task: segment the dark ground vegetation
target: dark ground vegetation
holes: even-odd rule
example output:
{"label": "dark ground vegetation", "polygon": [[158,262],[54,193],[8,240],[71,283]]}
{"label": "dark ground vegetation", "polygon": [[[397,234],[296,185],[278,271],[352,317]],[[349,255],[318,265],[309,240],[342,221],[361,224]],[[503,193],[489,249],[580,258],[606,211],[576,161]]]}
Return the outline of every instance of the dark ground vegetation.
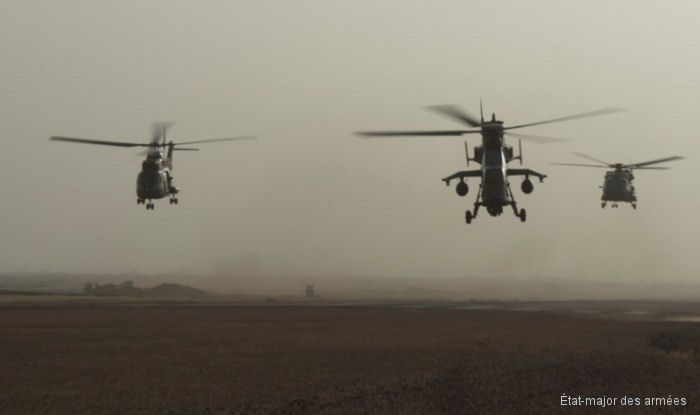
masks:
{"label": "dark ground vegetation", "polygon": [[[167,306],[0,308],[0,414],[236,414],[240,413],[281,414],[397,414],[700,413],[700,325],[693,323],[602,319],[555,313],[375,307],[267,306]],[[561,395],[590,397],[684,397],[686,406],[617,406],[610,408],[560,406]]]}

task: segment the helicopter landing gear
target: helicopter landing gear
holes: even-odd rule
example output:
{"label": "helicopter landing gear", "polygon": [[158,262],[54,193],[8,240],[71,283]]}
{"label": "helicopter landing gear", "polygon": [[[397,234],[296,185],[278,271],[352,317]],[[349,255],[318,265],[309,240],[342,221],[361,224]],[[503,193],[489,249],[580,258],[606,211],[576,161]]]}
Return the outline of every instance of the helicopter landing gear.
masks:
{"label": "helicopter landing gear", "polygon": [[637,203],[633,202],[631,204],[633,209],[637,210],[636,209],[637,205],[635,204]]}
{"label": "helicopter landing gear", "polygon": [[618,207],[617,203],[614,203],[610,206],[613,208],[617,208]]}
{"label": "helicopter landing gear", "polygon": [[137,204],[144,204],[145,202],[145,200],[140,198],[137,198]]}
{"label": "helicopter landing gear", "polygon": [[146,204],[146,209],[149,210],[153,210],[154,208],[154,204],[149,202],[149,203]]}
{"label": "helicopter landing gear", "polygon": [[482,187],[480,184],[478,195],[477,193],[477,198],[474,204],[474,209],[473,214],[471,211],[467,210],[465,214],[465,220],[467,224],[470,224],[474,218],[476,218],[479,208],[480,204],[481,206],[480,199],[482,191]]}
{"label": "helicopter landing gear", "polygon": [[607,203],[603,202],[601,204],[601,208],[605,208],[606,204]]}
{"label": "helicopter landing gear", "polygon": [[171,205],[174,204],[178,204],[178,198],[174,197],[173,197],[169,199],[169,201]]}
{"label": "helicopter landing gear", "polygon": [[521,209],[518,213],[517,205],[513,197],[513,196],[512,192],[510,188],[510,184],[508,184],[507,189],[511,200],[509,203],[513,209],[514,213],[516,217],[520,218],[521,222],[525,222],[526,218],[526,213],[525,209]]}

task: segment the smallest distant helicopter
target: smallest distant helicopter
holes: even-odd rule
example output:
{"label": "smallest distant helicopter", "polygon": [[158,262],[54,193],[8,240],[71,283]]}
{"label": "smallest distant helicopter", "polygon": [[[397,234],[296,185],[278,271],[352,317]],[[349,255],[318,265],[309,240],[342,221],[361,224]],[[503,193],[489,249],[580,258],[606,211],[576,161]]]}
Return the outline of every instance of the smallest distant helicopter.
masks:
{"label": "smallest distant helicopter", "polygon": [[601,164],[597,165],[589,164],[561,163],[553,163],[558,165],[586,167],[613,168],[614,170],[606,172],[604,179],[603,190],[601,208],[605,208],[607,202],[611,202],[611,207],[618,208],[618,202],[629,202],[634,210],[638,204],[633,183],[634,178],[632,170],[637,169],[660,170],[668,169],[668,167],[650,166],[650,165],[682,159],[684,157],[675,156],[643,162],[626,164],[618,163],[607,163],[584,154],[580,153],[571,153],[573,154]]}

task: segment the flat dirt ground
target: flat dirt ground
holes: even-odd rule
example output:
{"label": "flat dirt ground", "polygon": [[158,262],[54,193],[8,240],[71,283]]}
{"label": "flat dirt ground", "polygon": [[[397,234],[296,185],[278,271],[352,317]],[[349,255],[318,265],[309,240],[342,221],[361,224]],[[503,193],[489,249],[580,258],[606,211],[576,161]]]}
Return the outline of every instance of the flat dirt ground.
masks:
{"label": "flat dirt ground", "polygon": [[[0,414],[234,414],[243,413],[300,414],[497,414],[700,413],[700,323],[601,318],[562,313],[380,306],[123,306],[0,307]],[[616,398],[615,406],[561,406],[562,394],[574,397]],[[621,405],[621,397],[641,398],[637,406]],[[645,398],[664,398],[663,402],[645,405]]]}

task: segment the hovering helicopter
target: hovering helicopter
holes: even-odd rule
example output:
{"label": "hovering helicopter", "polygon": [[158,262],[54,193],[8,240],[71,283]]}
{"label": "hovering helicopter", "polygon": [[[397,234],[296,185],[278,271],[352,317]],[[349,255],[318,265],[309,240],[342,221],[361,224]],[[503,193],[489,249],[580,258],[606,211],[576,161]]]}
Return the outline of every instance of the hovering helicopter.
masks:
{"label": "hovering helicopter", "polygon": [[629,202],[634,210],[638,204],[633,183],[634,177],[632,170],[636,169],[657,170],[661,170],[668,169],[668,167],[649,167],[650,165],[682,159],[684,157],[675,156],[643,162],[626,164],[618,163],[607,163],[582,153],[571,153],[573,154],[601,164],[555,163],[554,164],[559,165],[585,167],[612,168],[615,170],[606,172],[604,179],[603,190],[601,208],[605,208],[607,202],[612,202],[610,207],[617,208],[618,206],[617,202]]}
{"label": "hovering helicopter", "polygon": [[[191,141],[174,143],[173,141],[166,142],[166,132],[171,123],[156,123],[153,127],[153,133],[150,143],[119,142],[57,136],[52,136],[50,140],[92,144],[122,147],[147,147],[146,158],[142,164],[142,169],[137,178],[137,204],[145,204],[147,210],[154,210],[153,199],[160,199],[170,196],[169,204],[178,204],[177,196],[179,189],[173,185],[172,165],[173,157],[173,151],[198,151],[198,148],[189,148],[177,147],[181,145],[249,139],[256,137],[248,136]],[[163,154],[161,150],[167,148],[167,155]]]}
{"label": "hovering helicopter", "polygon": [[[462,130],[415,131],[373,131],[361,132],[357,134],[368,137],[405,136],[460,136],[464,134],[482,134],[482,145],[474,147],[473,157],[469,157],[468,145],[465,140],[467,166],[471,160],[482,165],[479,170],[460,171],[442,179],[448,186],[451,180],[460,179],[455,189],[459,196],[465,196],[469,190],[465,177],[480,177],[481,181],[473,212],[467,209],[465,216],[467,225],[476,217],[480,206],[484,206],[491,216],[499,216],[503,211],[503,207],[510,205],[514,213],[524,223],[526,219],[526,209],[518,210],[507,176],[525,176],[520,189],[528,195],[534,188],[530,176],[536,177],[542,182],[546,175],[527,169],[508,168],[508,163],[517,159],[522,166],[522,148],[520,139],[542,143],[561,141],[565,140],[551,137],[517,134],[506,131],[518,128],[602,115],[622,111],[616,108],[608,108],[580,114],[543,121],[511,126],[505,126],[493,113],[490,121],[484,121],[483,112],[483,105],[481,105],[481,120],[477,119],[457,107],[449,105],[427,107],[427,108],[478,129]],[[505,144],[504,139],[505,134],[519,138],[519,154],[515,157],[512,147]]]}

